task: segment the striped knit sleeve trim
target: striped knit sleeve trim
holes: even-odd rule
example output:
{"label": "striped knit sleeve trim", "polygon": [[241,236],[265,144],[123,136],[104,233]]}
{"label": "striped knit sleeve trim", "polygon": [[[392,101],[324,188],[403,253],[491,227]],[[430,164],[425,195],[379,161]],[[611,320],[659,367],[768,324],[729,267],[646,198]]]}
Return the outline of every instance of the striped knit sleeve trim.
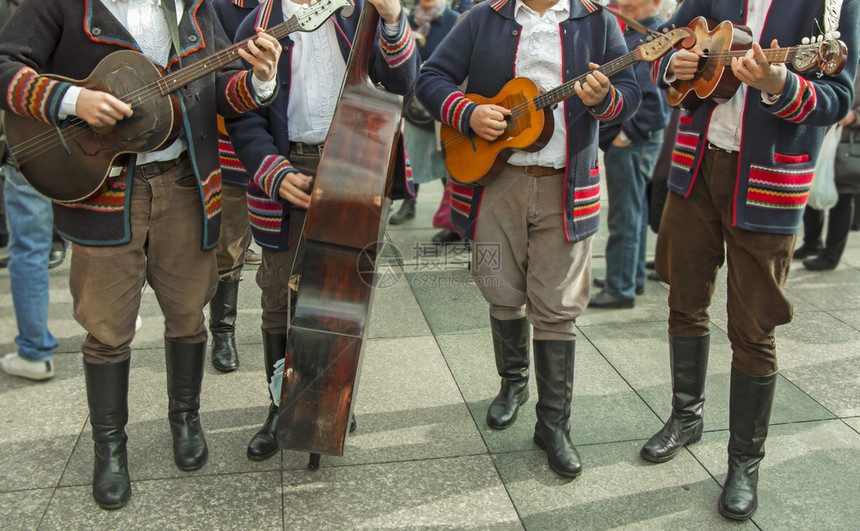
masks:
{"label": "striped knit sleeve trim", "polygon": [[251,82],[252,70],[247,70],[236,74],[228,81],[225,95],[228,102],[233,109],[238,113],[244,113],[260,107],[261,103],[257,97]]}
{"label": "striped knit sleeve trim", "polygon": [[782,107],[772,111],[776,117],[783,118],[794,123],[802,122],[816,107],[817,99],[814,87],[810,82],[796,74],[790,72],[789,74],[794,76],[796,82],[792,84],[794,91],[790,94],[782,94],[785,99],[785,103]]}
{"label": "striped knit sleeve trim", "polygon": [[477,107],[477,104],[466,98],[463,93],[458,91],[453,93],[446,98],[442,105],[440,115],[443,122],[464,134],[469,134],[469,124],[464,121],[464,117],[472,115],[466,111],[471,107]]}
{"label": "striped knit sleeve trim", "polygon": [[591,109],[588,109],[596,119],[602,121],[608,121],[613,119],[618,116],[623,106],[623,99],[621,94],[616,90],[614,86],[610,86],[610,92],[607,97],[607,101],[604,105],[605,108],[603,112],[598,114]]}
{"label": "striped knit sleeve trim", "polygon": [[661,60],[653,61],[651,64],[651,69],[650,76],[654,84],[658,87],[660,87],[659,79],[659,75],[661,67],[662,61],[662,57]]}
{"label": "striped knit sleeve trim", "polygon": [[259,168],[253,177],[253,182],[261,189],[265,192],[267,196],[275,200],[280,200],[279,189],[282,181],[287,173],[297,171],[290,163],[287,159],[279,155],[270,155],[265,157]]}
{"label": "striped knit sleeve trim", "polygon": [[7,97],[7,102],[10,109],[17,114],[35,119],[42,122],[56,125],[60,122],[58,117],[62,100],[67,90],[71,87],[71,83],[54,80],[47,77],[38,75],[32,68],[24,67],[16,73],[9,86]]}
{"label": "striped knit sleeve trim", "polygon": [[385,32],[381,32],[382,34],[379,40],[379,46],[388,65],[392,68],[397,67],[409,60],[409,59],[415,51],[415,43],[413,34],[409,24],[404,24],[404,31],[392,40],[388,40],[385,36]]}

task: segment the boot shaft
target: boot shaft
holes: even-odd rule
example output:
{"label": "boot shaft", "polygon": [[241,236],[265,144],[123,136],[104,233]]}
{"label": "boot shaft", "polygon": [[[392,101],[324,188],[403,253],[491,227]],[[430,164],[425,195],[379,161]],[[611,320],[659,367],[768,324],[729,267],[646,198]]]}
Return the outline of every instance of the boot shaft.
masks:
{"label": "boot shaft", "polygon": [[494,350],[494,356],[498,372],[501,377],[510,381],[520,381],[528,379],[529,371],[529,323],[525,317],[512,320],[499,320],[490,318]]}
{"label": "boot shaft", "polygon": [[768,432],[776,386],[777,373],[765,376],[754,376],[746,374],[732,367],[731,371],[729,425],[730,437],[728,445],[729,461],[747,462],[747,466],[756,465],[765,455],[764,447]]}
{"label": "boot shaft", "polygon": [[215,294],[209,304],[210,315],[209,326],[210,331],[214,334],[235,332],[235,326],[237,315],[237,311],[239,280],[231,281],[219,281],[217,287]]}
{"label": "boot shaft", "polygon": [[127,404],[130,360],[127,359],[118,363],[106,364],[95,364],[84,362],[84,370],[91,426],[93,430],[93,440],[97,442],[114,442],[126,440],[125,428],[128,420],[128,408]]}
{"label": "boot shaft", "polygon": [[538,391],[538,401],[536,407],[538,422],[542,423],[551,429],[568,429],[573,396],[575,353],[575,341],[534,340],[535,371]]}
{"label": "boot shaft", "polygon": [[710,335],[687,337],[669,334],[669,349],[672,384],[672,404],[673,414],[676,418],[690,422],[702,418],[709,351]]}
{"label": "boot shaft", "polygon": [[206,345],[205,341],[197,343],[182,343],[167,339],[165,339],[165,351],[167,386],[169,401],[169,413],[196,412],[199,408],[199,401],[202,384]]}

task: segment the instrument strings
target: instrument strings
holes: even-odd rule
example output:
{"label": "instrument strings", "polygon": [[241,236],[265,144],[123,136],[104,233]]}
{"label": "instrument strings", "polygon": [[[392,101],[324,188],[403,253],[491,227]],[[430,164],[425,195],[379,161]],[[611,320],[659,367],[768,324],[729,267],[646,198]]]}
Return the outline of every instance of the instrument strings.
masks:
{"label": "instrument strings", "polygon": [[[576,82],[583,82],[588,75],[595,71],[591,70],[549,91],[539,95],[523,103],[517,104],[510,109],[511,122],[518,119],[523,115],[528,115],[530,102],[534,103],[535,107],[539,110],[551,104],[565,99],[574,93],[573,88]],[[603,73],[610,76],[635,62],[636,51],[634,50],[602,65],[595,70]],[[463,134],[450,140],[441,142],[442,147],[449,147],[462,142],[472,141]]]}
{"label": "instrument strings", "polygon": [[[780,48],[764,49],[763,52],[766,58],[771,62],[775,60],[782,62],[787,62],[796,55],[798,47],[789,47],[787,48]],[[701,56],[708,60],[712,59],[725,61],[735,57],[740,58],[745,56],[748,50],[732,50],[728,51],[719,51],[711,53],[706,53]]]}
{"label": "instrument strings", "polygon": [[[137,89],[122,97],[121,101],[128,104],[134,109],[155,99],[166,96],[189,83],[239,58],[238,50],[243,47],[247,48],[247,44],[255,35],[239,42],[219,52]],[[94,130],[86,121],[78,117],[72,117],[69,121],[69,125],[59,130],[49,130],[19,144],[12,149],[14,157],[19,163],[49,151],[71,139]],[[300,28],[295,15],[289,20],[265,31],[279,40]]]}

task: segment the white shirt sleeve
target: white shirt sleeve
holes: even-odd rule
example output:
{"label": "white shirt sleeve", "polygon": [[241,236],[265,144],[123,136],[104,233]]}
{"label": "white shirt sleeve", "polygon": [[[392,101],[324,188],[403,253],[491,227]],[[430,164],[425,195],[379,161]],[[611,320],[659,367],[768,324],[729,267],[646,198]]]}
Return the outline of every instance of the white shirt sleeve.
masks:
{"label": "white shirt sleeve", "polygon": [[66,92],[62,100],[58,116],[59,120],[63,120],[69,116],[76,116],[76,105],[78,97],[83,87],[76,86],[72,85]]}
{"label": "white shirt sleeve", "polygon": [[277,81],[277,76],[273,77],[271,81],[263,81],[259,79],[255,73],[253,73],[251,81],[257,95],[262,100],[267,100],[274,92]]}

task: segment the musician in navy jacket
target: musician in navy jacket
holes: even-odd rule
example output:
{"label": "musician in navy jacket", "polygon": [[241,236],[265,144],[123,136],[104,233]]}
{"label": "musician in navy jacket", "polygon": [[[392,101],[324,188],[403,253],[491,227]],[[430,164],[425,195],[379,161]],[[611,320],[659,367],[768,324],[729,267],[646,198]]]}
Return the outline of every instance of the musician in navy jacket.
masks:
{"label": "musician in navy jacket", "polygon": [[[87,332],[82,348],[95,457],[92,491],[97,503],[106,510],[124,506],[131,496],[126,447],[127,403],[131,346],[144,283],[151,285],[164,315],[169,419],[176,465],[184,471],[202,467],[209,453],[200,420],[199,407],[207,334],[202,310],[213,294],[217,277],[213,251],[219,229],[221,176],[216,145],[216,113],[234,116],[266,103],[276,91],[276,65],[281,46],[272,36],[256,37],[255,54],[253,74],[235,61],[184,86],[177,91],[182,112],[175,117],[180,123],[179,136],[154,152],[118,157],[101,188],[85,200],[55,207],[55,223],[73,245],[69,283],[74,303],[74,316]],[[73,79],[86,79],[100,61],[114,51],[133,50],[171,71],[212,56],[230,45],[207,0],[176,0],[179,51],[174,48],[163,9],[148,0],[28,0],[22,3],[0,34],[0,81],[3,109],[55,126],[68,126],[74,116],[95,128],[112,127],[133,114],[131,105],[110,94],[46,76],[51,73]],[[78,177],[57,172],[57,182]],[[105,143],[122,140],[105,135]],[[121,68],[111,75],[123,76]]]}
{"label": "musician in navy jacket", "polygon": [[[777,379],[775,326],[791,321],[793,308],[783,291],[794,245],[825,127],[840,120],[849,111],[853,95],[852,81],[858,65],[860,1],[828,2],[821,0],[724,0],[719,2],[686,0],[669,22],[685,26],[698,16],[750,26],[754,47],[742,59],[733,58],[731,69],[742,83],[739,90],[726,103],[705,102],[681,117],[668,185],[671,190],[663,214],[656,255],[657,273],[669,283],[669,346],[673,396],[671,416],[663,428],[642,447],[641,456],[657,463],[671,459],[686,445],[697,441],[702,437],[704,393],[709,345],[709,308],[719,268],[727,260],[727,332],[732,348],[732,359],[729,416],[728,472],[717,507],[725,517],[742,520],[751,517],[757,506],[757,485]],[[834,15],[841,15],[838,24],[848,55],[846,67],[836,76],[797,72],[790,66],[769,63],[760,48],[797,45],[819,28],[833,28]],[[695,52],[683,50],[662,59],[654,73],[659,82],[691,79],[700,59]],[[842,5],[826,17],[825,5]]]}
{"label": "musician in navy jacket", "polygon": [[[263,260],[255,278],[261,289],[263,347],[268,381],[272,378],[274,362],[284,357],[289,318],[288,308],[294,307],[296,293],[290,289],[292,272],[300,267],[302,247],[299,243],[309,200],[310,179],[315,174],[336,103],[351,45],[353,41],[363,2],[358,0],[353,17],[343,18],[339,12],[312,33],[294,33],[283,39],[284,49],[279,65],[280,90],[271,106],[227,121],[228,133],[240,160],[251,176],[247,194],[249,214],[254,238],[262,246]],[[410,90],[417,75],[419,57],[410,28],[398,0],[370,0],[380,13],[378,35],[368,70],[372,80],[394,93],[403,94]],[[302,8],[290,0],[268,0],[253,11],[243,22],[236,34],[237,40],[253,35],[255,26],[273,27]],[[273,403],[263,426],[250,442],[247,454],[252,461],[266,459],[278,452],[277,407]],[[395,163],[395,179],[393,195],[411,194],[401,143]]]}
{"label": "musician in navy jacket", "polygon": [[[634,115],[641,97],[631,69],[608,78],[599,72],[588,75],[575,94],[553,109],[554,127],[549,144],[537,153],[513,152],[506,167],[485,186],[470,186],[452,183],[452,219],[473,242],[473,275],[489,306],[497,369],[502,378],[500,391],[486,414],[489,427],[502,430],[514,422],[520,405],[528,398],[529,352],[529,321],[534,327],[535,366],[539,393],[534,441],[546,451],[550,468],[563,476],[576,477],[581,471],[581,460],[571,440],[569,423],[573,392],[575,320],[588,303],[591,260],[591,235],[597,230],[600,205],[597,135],[598,121],[620,122]],[[504,131],[509,110],[497,105],[479,105],[465,97],[458,87],[468,77],[466,92],[492,98],[514,77],[530,77],[548,91],[589,71],[590,67],[614,60],[628,51],[615,18],[588,0],[495,0],[471,7],[423,66],[415,93],[435,118],[469,136],[477,135],[492,141]]]}
{"label": "musician in navy jacket", "polygon": [[[235,339],[235,331],[240,278],[245,261],[246,252],[251,241],[251,232],[248,217],[246,194],[248,176],[237,157],[224,127],[224,118],[218,115],[218,148],[223,184],[221,192],[222,206],[220,233],[215,252],[218,275],[217,289],[209,305],[209,330],[212,338],[211,363],[218,371],[227,372],[238,369],[239,359]],[[256,0],[212,0],[212,6],[228,38],[232,41],[238,27],[247,14],[260,3]]]}

